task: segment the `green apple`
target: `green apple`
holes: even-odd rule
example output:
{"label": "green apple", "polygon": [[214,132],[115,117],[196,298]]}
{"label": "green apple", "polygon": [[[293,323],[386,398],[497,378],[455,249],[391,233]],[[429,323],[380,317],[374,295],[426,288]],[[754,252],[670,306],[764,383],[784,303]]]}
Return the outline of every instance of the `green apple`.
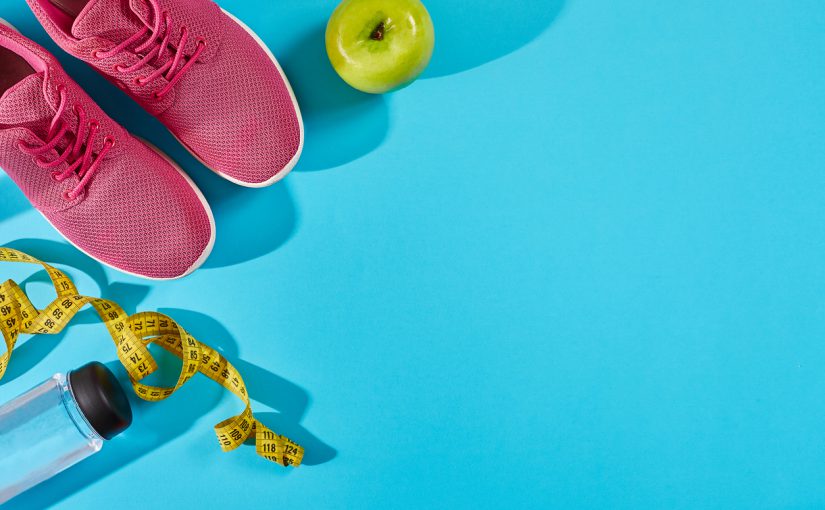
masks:
{"label": "green apple", "polygon": [[348,84],[364,92],[378,94],[402,88],[416,79],[428,65],[434,49],[434,28],[429,13],[420,0],[344,0],[332,14],[326,29],[326,46],[328,55],[335,70]]}

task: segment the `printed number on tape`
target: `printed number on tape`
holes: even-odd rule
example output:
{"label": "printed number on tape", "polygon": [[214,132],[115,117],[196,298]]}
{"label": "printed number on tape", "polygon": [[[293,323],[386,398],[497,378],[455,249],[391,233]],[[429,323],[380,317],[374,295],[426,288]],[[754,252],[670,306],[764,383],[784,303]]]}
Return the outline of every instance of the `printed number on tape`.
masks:
{"label": "printed number on tape", "polygon": [[[299,466],[304,454],[303,448],[287,438],[276,434],[254,418],[247,390],[240,373],[219,353],[210,347],[199,342],[169,317],[156,312],[143,312],[130,316],[117,304],[108,300],[80,295],[71,280],[59,270],[20,251],[0,247],[0,262],[16,262],[38,264],[44,267],[55,287],[58,297],[43,310],[37,310],[19,286],[10,280],[0,284],[0,326],[7,350],[0,358],[0,380],[4,375],[14,348],[20,334],[57,334],[63,330],[82,307],[89,305],[95,309],[111,335],[120,361],[127,371],[135,391],[140,398],[149,401],[160,401],[173,394],[198,372],[202,373],[236,395],[245,405],[244,411],[215,425],[214,429],[221,448],[225,451],[233,450],[249,439],[254,439],[258,455],[284,466]],[[140,382],[159,368],[148,348],[153,343],[182,359],[182,368],[177,383],[170,388],[147,385]]]}

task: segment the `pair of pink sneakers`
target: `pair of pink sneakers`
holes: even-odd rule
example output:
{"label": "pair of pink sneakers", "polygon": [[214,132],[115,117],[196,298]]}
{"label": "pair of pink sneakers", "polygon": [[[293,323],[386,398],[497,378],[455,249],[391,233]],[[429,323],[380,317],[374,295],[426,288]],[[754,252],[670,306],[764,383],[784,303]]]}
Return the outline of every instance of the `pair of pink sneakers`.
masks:
{"label": "pair of pink sneakers", "polygon": [[[156,148],[130,135],[112,119],[67,75],[53,55],[5,24],[0,25],[0,164],[45,218],[79,249],[99,261],[127,273],[153,279],[171,279],[185,276],[199,267],[210,254],[215,238],[215,221],[202,193],[174,162]],[[293,92],[274,56],[249,28],[209,0],[25,0],[52,38],[67,52],[87,62],[154,115],[205,165],[230,181],[246,186],[263,187],[279,181],[295,166],[303,146],[303,124]]]}

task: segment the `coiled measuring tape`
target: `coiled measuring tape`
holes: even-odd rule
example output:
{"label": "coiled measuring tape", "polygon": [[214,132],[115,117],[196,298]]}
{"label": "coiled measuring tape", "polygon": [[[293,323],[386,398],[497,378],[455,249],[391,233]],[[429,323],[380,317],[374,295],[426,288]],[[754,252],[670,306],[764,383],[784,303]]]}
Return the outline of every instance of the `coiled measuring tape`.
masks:
{"label": "coiled measuring tape", "polygon": [[[250,438],[254,438],[257,454],[269,460],[285,466],[299,466],[304,454],[303,448],[286,437],[276,434],[254,418],[248,393],[240,373],[214,349],[199,342],[168,316],[154,312],[143,312],[130,316],[116,303],[108,300],[80,295],[72,281],[62,272],[36,258],[16,250],[0,247],[0,262],[16,262],[38,264],[45,268],[57,293],[57,298],[42,310],[37,310],[20,287],[12,279],[0,284],[0,326],[7,350],[0,358],[0,380],[4,374],[16,343],[20,334],[56,334],[61,332],[85,305],[91,305],[95,309],[108,330],[116,347],[118,358],[126,369],[136,394],[146,401],[158,401],[168,398],[198,372],[217,382],[241,399],[245,405],[244,411],[215,425],[214,429],[222,451],[234,450]],[[140,382],[159,368],[148,348],[152,342],[183,360],[181,372],[175,387],[160,387],[147,385]]]}

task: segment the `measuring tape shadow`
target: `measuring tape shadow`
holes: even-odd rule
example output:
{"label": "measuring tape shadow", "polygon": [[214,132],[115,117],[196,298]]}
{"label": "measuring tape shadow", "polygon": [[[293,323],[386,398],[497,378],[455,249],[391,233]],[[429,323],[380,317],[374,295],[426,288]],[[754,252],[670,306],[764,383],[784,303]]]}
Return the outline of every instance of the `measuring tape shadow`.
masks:
{"label": "measuring tape shadow", "polygon": [[296,441],[306,449],[301,464],[310,466],[322,464],[331,460],[338,454],[336,450],[301,425],[303,420],[311,405],[311,395],[306,389],[276,374],[262,366],[240,358],[238,351],[238,344],[227,328],[213,317],[203,313],[179,308],[160,308],[160,312],[175,318],[188,326],[197,337],[207,339],[216,350],[229,359],[243,376],[253,400],[272,410],[260,412],[261,406],[257,407],[256,416],[264,423]]}
{"label": "measuring tape shadow", "polygon": [[[245,406],[242,412],[215,425],[213,430],[223,451],[234,450],[250,439],[254,440],[257,455],[285,466],[300,466],[305,450],[293,441],[270,430],[253,415],[250,396],[242,376],[234,366],[215,349],[198,341],[171,317],[155,312],[140,312],[130,316],[114,301],[81,295],[65,273],[19,250],[0,247],[0,262],[41,265],[48,273],[57,294],[56,299],[41,310],[35,307],[17,283],[11,280],[0,284],[0,327],[7,351],[0,356],[0,379],[5,373],[17,342],[21,334],[60,334],[83,307],[90,306],[94,308],[113,340],[119,361],[126,370],[135,393],[143,400],[157,402],[168,398],[199,373],[218,383],[241,400]],[[151,343],[178,357],[182,362],[180,374],[174,386],[157,386],[141,382],[159,369],[156,359],[148,350]]]}
{"label": "measuring tape shadow", "polygon": [[[7,247],[23,252],[47,254],[43,261],[66,267],[72,273],[78,271],[89,277],[98,286],[98,295],[111,300],[116,295],[126,310],[136,310],[150,292],[149,286],[122,282],[110,282],[108,277],[102,266],[69,244],[44,239],[19,239],[7,244]],[[0,385],[13,381],[42,361],[63,339],[66,330],[52,337],[20,343],[15,352],[15,363],[11,364],[1,381]],[[53,284],[46,270],[40,270],[32,273],[18,284],[25,291],[31,285],[42,283]],[[89,308],[79,311],[72,321],[72,325],[99,324],[100,320],[93,309]]]}

